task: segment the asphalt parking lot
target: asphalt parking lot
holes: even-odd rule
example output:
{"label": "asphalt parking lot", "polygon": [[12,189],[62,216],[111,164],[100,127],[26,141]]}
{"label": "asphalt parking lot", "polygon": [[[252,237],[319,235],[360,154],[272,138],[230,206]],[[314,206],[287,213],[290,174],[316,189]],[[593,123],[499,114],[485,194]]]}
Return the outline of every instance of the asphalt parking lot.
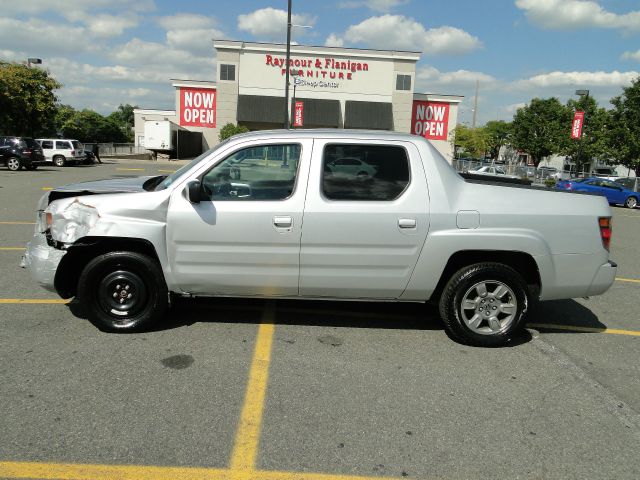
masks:
{"label": "asphalt parking lot", "polygon": [[484,349],[461,346],[447,338],[432,307],[419,305],[241,300],[180,300],[154,332],[120,335],[102,333],[86,320],[79,305],[65,302],[37,286],[18,265],[25,245],[32,233],[37,199],[48,189],[64,183],[110,177],[163,174],[176,169],[176,163],[112,161],[104,165],[54,168],[15,172],[0,169],[0,478],[113,479],[271,479],[351,480],[373,478],[461,479],[640,478],[640,318],[637,305],[640,294],[640,211],[614,207],[612,257],[619,265],[618,278],[608,294],[595,298],[541,303],[529,316],[530,330],[510,348]]}

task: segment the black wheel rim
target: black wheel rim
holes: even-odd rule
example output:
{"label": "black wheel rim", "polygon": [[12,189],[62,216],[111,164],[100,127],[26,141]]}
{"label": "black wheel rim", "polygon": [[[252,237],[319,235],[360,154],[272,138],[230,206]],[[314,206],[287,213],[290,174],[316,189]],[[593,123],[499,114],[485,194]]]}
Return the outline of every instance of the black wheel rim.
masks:
{"label": "black wheel rim", "polygon": [[147,301],[148,291],[144,281],[136,273],[123,270],[119,270],[108,274],[100,281],[97,292],[98,302],[103,311],[116,320],[126,321],[144,309]]}

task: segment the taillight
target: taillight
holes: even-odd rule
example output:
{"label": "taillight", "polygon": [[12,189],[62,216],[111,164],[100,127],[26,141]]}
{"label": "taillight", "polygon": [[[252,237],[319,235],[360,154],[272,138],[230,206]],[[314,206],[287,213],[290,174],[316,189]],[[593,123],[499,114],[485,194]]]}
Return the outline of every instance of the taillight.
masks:
{"label": "taillight", "polygon": [[571,190],[572,186],[572,184],[570,183],[566,183],[564,186],[565,189],[570,190]]}
{"label": "taillight", "polygon": [[25,149],[24,151],[23,149],[23,154],[26,155],[31,155],[32,153],[32,151],[27,149]]}
{"label": "taillight", "polygon": [[76,152],[72,150],[71,152],[71,156],[75,156],[75,154]]}
{"label": "taillight", "polygon": [[610,245],[612,233],[612,224],[611,217],[599,217],[599,225],[602,242],[604,248],[608,251],[610,250]]}

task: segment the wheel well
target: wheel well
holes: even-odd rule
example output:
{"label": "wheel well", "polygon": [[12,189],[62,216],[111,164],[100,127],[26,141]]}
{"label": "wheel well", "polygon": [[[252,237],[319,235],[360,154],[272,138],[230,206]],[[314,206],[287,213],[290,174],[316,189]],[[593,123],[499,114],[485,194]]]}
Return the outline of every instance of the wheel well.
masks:
{"label": "wheel well", "polygon": [[87,264],[94,258],[105,253],[116,251],[128,251],[147,255],[160,263],[157,253],[152,243],[145,239],[116,237],[84,237],[73,244],[61,261],[56,272],[54,283],[55,289],[62,298],[70,298],[76,295],[78,279]]}
{"label": "wheel well", "polygon": [[532,256],[524,252],[510,251],[486,250],[468,250],[454,253],[449,259],[442,273],[436,288],[430,300],[438,300],[446,284],[454,273],[466,266],[477,263],[490,262],[500,263],[511,267],[523,277],[535,299],[541,286],[541,280],[537,264]]}

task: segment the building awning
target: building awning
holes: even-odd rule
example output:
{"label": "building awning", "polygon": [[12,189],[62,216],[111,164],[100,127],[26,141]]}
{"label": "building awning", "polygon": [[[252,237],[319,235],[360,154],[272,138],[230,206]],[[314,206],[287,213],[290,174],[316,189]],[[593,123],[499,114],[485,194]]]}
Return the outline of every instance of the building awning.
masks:
{"label": "building awning", "polygon": [[273,123],[283,124],[284,120],[284,97],[248,95],[238,95],[237,121],[248,122]]}
{"label": "building awning", "polygon": [[391,103],[381,102],[351,101],[347,100],[345,103],[345,118],[344,127],[355,129],[370,129],[393,130],[393,112]]}
{"label": "building awning", "polygon": [[341,110],[339,100],[303,98],[299,98],[295,97],[295,102],[302,101],[304,106],[303,113],[303,126],[341,128]]}

